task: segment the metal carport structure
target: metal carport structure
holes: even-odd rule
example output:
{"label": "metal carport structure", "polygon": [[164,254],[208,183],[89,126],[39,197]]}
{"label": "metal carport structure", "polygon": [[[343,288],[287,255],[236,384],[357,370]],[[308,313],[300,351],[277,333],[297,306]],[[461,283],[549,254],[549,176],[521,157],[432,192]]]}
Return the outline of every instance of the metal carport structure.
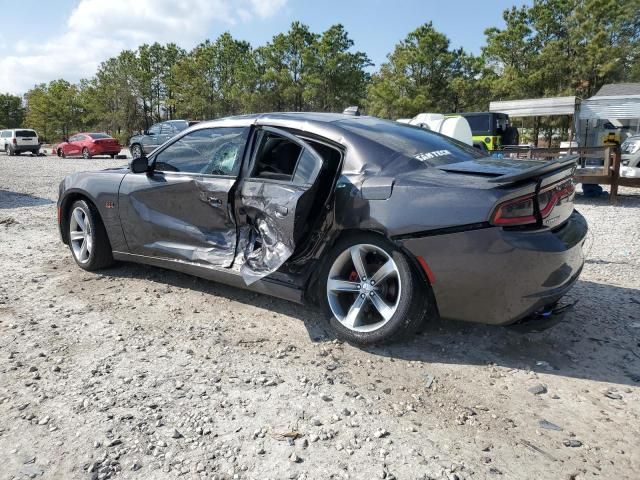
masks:
{"label": "metal carport structure", "polygon": [[580,98],[573,96],[557,97],[528,99],[518,100],[496,101],[490,102],[489,111],[504,113],[508,114],[510,118],[525,117],[534,117],[564,115],[574,115],[580,103]]}

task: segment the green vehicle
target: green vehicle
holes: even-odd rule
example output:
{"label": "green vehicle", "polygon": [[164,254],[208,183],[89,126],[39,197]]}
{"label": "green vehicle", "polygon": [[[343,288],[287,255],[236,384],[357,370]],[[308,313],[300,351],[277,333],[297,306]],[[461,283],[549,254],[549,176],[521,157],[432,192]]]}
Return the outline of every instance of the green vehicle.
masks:
{"label": "green vehicle", "polygon": [[480,143],[484,143],[489,151],[502,149],[506,145],[518,145],[519,141],[519,135],[517,129],[510,125],[509,116],[503,113],[489,112],[471,112],[465,113],[448,114],[447,116],[462,116],[467,120],[471,128],[474,144]]}

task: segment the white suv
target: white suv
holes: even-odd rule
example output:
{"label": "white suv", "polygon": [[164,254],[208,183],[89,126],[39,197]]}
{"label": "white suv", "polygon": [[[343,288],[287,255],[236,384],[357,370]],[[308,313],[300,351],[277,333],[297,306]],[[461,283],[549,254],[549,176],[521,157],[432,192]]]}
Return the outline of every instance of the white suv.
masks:
{"label": "white suv", "polygon": [[24,152],[30,152],[36,155],[38,155],[40,148],[39,138],[36,132],[31,129],[8,129],[0,131],[0,151],[4,151],[8,155],[15,155]]}

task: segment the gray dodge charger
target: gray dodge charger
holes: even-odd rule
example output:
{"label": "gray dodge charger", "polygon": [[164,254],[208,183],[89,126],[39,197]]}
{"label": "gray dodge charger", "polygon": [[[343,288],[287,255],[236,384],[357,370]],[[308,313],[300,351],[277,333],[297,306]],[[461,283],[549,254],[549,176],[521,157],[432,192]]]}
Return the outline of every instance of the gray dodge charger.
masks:
{"label": "gray dodge charger", "polygon": [[577,280],[584,262],[582,248],[587,230],[585,219],[573,208],[575,158],[551,162],[489,158],[473,148],[424,129],[371,117],[314,113],[275,113],[233,117],[196,124],[165,143],[148,155],[132,159],[130,166],[70,175],[60,185],[58,207],[60,233],[78,265],[85,270],[105,269],[115,260],[135,262],[175,270],[297,302],[311,302],[322,306],[337,337],[359,344],[390,342],[416,330],[422,322],[436,317],[500,325],[545,322],[560,310],[559,301]]}

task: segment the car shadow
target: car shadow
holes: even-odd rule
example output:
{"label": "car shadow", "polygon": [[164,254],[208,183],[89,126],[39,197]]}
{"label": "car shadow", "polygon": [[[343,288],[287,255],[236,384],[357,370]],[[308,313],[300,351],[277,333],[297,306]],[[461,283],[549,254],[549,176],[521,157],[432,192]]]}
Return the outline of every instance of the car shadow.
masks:
{"label": "car shadow", "polygon": [[[562,322],[541,333],[519,333],[507,327],[439,320],[428,322],[420,332],[403,342],[390,345],[361,348],[365,352],[374,355],[426,363],[444,363],[466,365],[482,365],[493,364],[509,368],[531,370],[541,373],[638,386],[640,379],[640,290],[579,280],[567,296],[579,302],[566,315]],[[177,272],[134,264],[120,263],[111,269],[104,271],[104,275],[126,278],[144,278],[154,282],[214,295],[295,318],[303,322],[309,337],[314,342],[327,341],[335,338],[327,326],[320,309],[313,306],[302,307],[294,303],[228,286]]]}
{"label": "car shadow", "polygon": [[54,203],[52,200],[27,194],[19,193],[0,189],[0,209],[8,209],[48,205]]}

